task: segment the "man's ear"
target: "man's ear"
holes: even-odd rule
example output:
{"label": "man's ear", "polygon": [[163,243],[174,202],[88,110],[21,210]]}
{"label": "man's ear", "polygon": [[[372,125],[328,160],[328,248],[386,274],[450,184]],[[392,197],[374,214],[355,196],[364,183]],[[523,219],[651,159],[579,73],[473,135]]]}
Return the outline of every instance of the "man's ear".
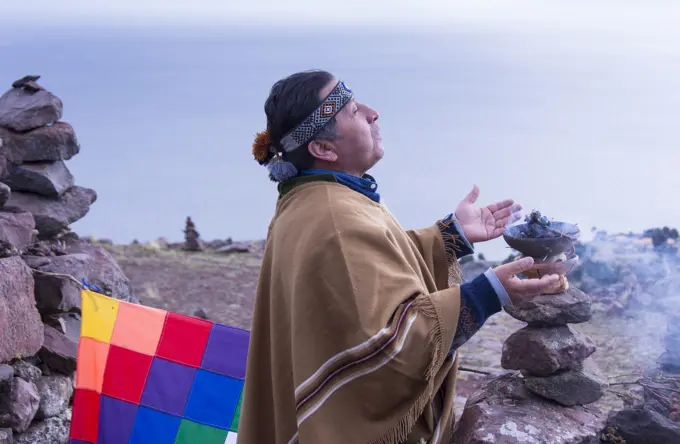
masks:
{"label": "man's ear", "polygon": [[310,153],[314,158],[328,162],[335,162],[337,159],[337,154],[334,149],[333,144],[327,141],[316,140],[308,143],[308,149]]}

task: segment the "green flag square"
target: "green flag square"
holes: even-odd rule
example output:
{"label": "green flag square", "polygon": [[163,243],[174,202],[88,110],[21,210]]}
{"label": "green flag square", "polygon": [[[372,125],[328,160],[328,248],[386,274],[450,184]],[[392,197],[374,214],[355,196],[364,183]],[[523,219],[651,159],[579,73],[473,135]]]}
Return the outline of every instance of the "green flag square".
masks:
{"label": "green flag square", "polygon": [[197,423],[185,419],[181,422],[177,436],[175,440],[175,444],[224,444],[227,434],[227,430],[220,429]]}

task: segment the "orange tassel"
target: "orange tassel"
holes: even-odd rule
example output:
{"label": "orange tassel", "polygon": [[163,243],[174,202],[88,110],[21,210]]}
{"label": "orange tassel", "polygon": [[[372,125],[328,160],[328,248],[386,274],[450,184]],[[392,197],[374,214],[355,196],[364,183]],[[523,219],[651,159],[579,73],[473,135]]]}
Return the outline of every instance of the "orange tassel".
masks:
{"label": "orange tassel", "polygon": [[268,129],[264,130],[266,131],[259,132],[256,136],[252,146],[252,153],[258,162],[263,163],[270,159],[272,154],[270,148],[272,143],[270,134]]}

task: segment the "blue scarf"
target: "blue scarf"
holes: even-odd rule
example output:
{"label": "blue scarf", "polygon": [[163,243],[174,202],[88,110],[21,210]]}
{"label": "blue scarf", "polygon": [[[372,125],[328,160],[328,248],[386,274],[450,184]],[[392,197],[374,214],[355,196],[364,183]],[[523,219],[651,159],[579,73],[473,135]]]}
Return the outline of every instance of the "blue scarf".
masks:
{"label": "blue scarf", "polygon": [[334,176],[338,183],[342,184],[366,196],[376,202],[380,204],[380,196],[377,191],[378,185],[376,181],[372,176],[365,174],[361,177],[354,176],[343,172],[325,169],[308,169],[300,172],[300,175],[310,176],[308,175],[330,174]]}

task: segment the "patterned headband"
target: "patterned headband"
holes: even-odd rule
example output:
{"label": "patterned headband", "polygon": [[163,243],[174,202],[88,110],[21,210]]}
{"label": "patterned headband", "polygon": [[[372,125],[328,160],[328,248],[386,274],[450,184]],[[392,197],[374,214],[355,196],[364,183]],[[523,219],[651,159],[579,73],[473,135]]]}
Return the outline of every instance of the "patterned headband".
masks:
{"label": "patterned headband", "polygon": [[311,115],[281,139],[281,145],[284,152],[289,152],[310,141],[346,104],[353,96],[352,91],[341,80],[338,84]]}

